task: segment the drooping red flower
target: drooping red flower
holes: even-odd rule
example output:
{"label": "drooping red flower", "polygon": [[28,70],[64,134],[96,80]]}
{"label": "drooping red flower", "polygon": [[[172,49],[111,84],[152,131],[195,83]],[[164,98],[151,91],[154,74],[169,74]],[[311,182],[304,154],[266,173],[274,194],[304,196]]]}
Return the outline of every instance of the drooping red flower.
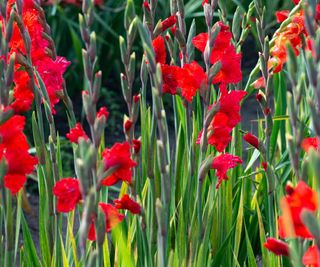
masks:
{"label": "drooping red flower", "polygon": [[[294,237],[296,236],[304,238],[311,238],[312,236],[301,220],[301,212],[305,209],[311,212],[316,212],[318,207],[317,193],[313,190],[304,182],[300,181],[290,194],[283,197],[281,201],[281,205],[283,214],[278,218],[279,226],[279,234],[281,238]],[[291,221],[292,223],[294,234],[291,230],[291,225],[288,225]]]}
{"label": "drooping red flower", "polygon": [[29,145],[26,137],[23,132],[24,127],[25,123],[25,117],[17,115],[15,115],[8,120],[0,126],[0,159],[5,158],[8,167],[7,171],[4,177],[4,186],[11,191],[12,194],[15,194],[22,188],[26,181],[26,176],[34,170],[35,166],[38,162],[36,157],[31,156],[28,151],[29,149]]}
{"label": "drooping red flower", "polygon": [[117,209],[123,209],[128,210],[133,214],[140,214],[141,210],[141,208],[139,204],[130,198],[128,194],[126,194],[120,199],[118,199],[114,200],[114,204]]}
{"label": "drooping red flower", "polygon": [[315,151],[319,150],[320,146],[320,143],[317,137],[310,137],[308,138],[304,138],[301,144],[302,149],[307,153],[312,149],[317,150]]}
{"label": "drooping red flower", "polygon": [[81,199],[81,194],[79,185],[79,181],[78,179],[67,177],[69,178],[64,178],[58,181],[55,185],[53,189],[53,193],[57,198],[57,211],[60,212],[69,212],[75,209],[76,205],[78,204]]}
{"label": "drooping red flower", "polygon": [[116,183],[121,180],[126,182],[130,184],[132,179],[132,171],[131,169],[137,165],[130,157],[130,146],[128,142],[122,143],[117,143],[113,145],[110,149],[106,148],[103,152],[102,155],[106,171],[110,168],[116,168],[114,172],[109,176],[105,178],[102,182],[103,185],[108,186],[114,185]]}
{"label": "drooping red flower", "polygon": [[[214,78],[213,81],[214,84],[223,83],[221,84],[237,83],[242,80],[241,63],[241,54],[236,53],[235,48],[231,42],[232,34],[228,26],[224,25],[222,22],[218,22],[216,25],[220,27],[220,31],[215,41],[213,49],[211,54],[210,61],[212,65],[219,61],[221,62],[221,69]],[[193,45],[199,50],[204,53],[208,40],[208,33],[201,33],[194,37],[192,41]]]}
{"label": "drooping red flower", "polygon": [[241,121],[240,110],[241,109],[240,104],[242,100],[247,93],[245,91],[239,90],[227,91],[227,89],[222,86],[220,86],[221,96],[219,100],[220,106],[220,111],[229,117],[228,123],[229,127],[233,128]]}
{"label": "drooping red flower", "polygon": [[257,137],[253,135],[249,132],[243,136],[243,139],[248,143],[257,149],[259,149],[259,141]]}
{"label": "drooping red flower", "polygon": [[79,138],[84,138],[82,139],[87,140],[89,139],[87,135],[83,129],[81,124],[80,123],[76,123],[75,127],[71,129],[70,128],[70,132],[66,134],[66,136],[69,140],[71,143],[75,143],[78,144],[79,140]]}
{"label": "drooping red flower", "polygon": [[160,34],[159,36],[155,38],[152,42],[153,48],[154,48],[156,63],[165,64],[166,62],[166,48],[164,39]]}
{"label": "drooping red flower", "polygon": [[176,22],[177,21],[176,16],[173,15],[169,17],[162,21],[161,26],[162,26],[161,28],[162,32],[163,32],[174,25]]}
{"label": "drooping red flower", "polygon": [[[106,223],[106,232],[110,232],[113,228],[123,221],[124,217],[124,215],[119,213],[117,209],[115,207],[110,204],[104,203],[99,203],[99,208],[101,208],[105,215]],[[88,239],[95,242],[96,238],[95,226],[94,224],[97,216],[93,216],[92,221],[89,227],[88,235]]]}
{"label": "drooping red flower", "polygon": [[[217,151],[221,152],[227,147],[231,140],[231,133],[234,127],[239,123],[241,119],[240,112],[240,103],[247,92],[237,90],[228,92],[224,86],[220,86],[221,90],[221,95],[218,101],[220,108],[218,112],[214,116],[208,128],[207,136],[209,144],[216,147]],[[201,131],[198,137],[197,144],[199,144],[202,136],[203,131]],[[208,108],[211,109],[211,106]]]}
{"label": "drooping red flower", "polygon": [[320,252],[316,246],[315,245],[310,247],[309,247],[303,256],[302,261],[303,265],[310,267],[318,267],[320,263]]}
{"label": "drooping red flower", "polygon": [[216,170],[216,176],[218,177],[218,181],[216,187],[218,189],[220,185],[223,180],[228,180],[227,171],[232,168],[236,167],[237,165],[242,164],[242,160],[237,156],[232,155],[227,153],[223,154],[222,154],[214,158],[212,164],[212,168]]}
{"label": "drooping red flower", "polygon": [[279,256],[283,255],[284,256],[289,256],[289,248],[288,244],[280,240],[273,238],[267,238],[267,242],[264,243],[264,247],[276,255]]}

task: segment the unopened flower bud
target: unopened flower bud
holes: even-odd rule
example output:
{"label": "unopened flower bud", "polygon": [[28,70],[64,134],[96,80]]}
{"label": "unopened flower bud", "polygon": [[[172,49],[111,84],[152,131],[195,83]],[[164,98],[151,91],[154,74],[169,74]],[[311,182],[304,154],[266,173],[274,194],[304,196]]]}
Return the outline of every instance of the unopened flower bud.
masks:
{"label": "unopened flower bud", "polygon": [[130,131],[133,124],[133,122],[125,115],[124,119],[124,123],[123,125],[125,133],[128,133]]}
{"label": "unopened flower bud", "polygon": [[244,135],[243,139],[248,143],[257,149],[259,149],[259,141],[257,137],[253,135],[249,132],[248,133]]}
{"label": "unopened flower bud", "polygon": [[132,142],[133,147],[135,154],[138,154],[140,151],[141,147],[141,143],[140,139],[133,139]]}

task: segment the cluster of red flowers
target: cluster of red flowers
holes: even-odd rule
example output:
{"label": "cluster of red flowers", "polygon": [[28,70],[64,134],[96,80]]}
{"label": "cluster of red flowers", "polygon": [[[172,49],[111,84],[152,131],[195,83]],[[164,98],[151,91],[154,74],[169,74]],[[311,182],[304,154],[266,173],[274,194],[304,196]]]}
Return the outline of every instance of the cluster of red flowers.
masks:
{"label": "cluster of red flowers", "polygon": [[[303,9],[295,14],[292,15],[290,22],[283,30],[276,34],[275,43],[271,50],[271,57],[268,63],[270,72],[277,73],[283,69],[283,65],[287,62],[287,42],[291,45],[297,57],[300,53],[300,51],[303,46],[302,38],[300,37],[304,36],[307,41],[307,45],[306,49],[312,50],[312,44],[309,37],[305,26],[304,19],[304,14]],[[290,12],[289,10],[285,10],[276,12],[277,23],[280,23],[287,19]],[[260,78],[254,83],[254,87],[257,88],[265,87],[263,78]],[[316,11],[316,20],[320,21],[320,4],[317,4]],[[294,4],[297,4],[301,1],[294,0]]]}
{"label": "cluster of red flowers", "polygon": [[[282,215],[278,218],[279,232],[279,236],[282,238],[294,238],[298,237],[304,239],[311,239],[313,237],[302,221],[301,216],[304,209],[314,214],[316,214],[318,207],[317,193],[310,188],[305,182],[302,181],[297,184],[295,188],[290,185],[286,185],[286,196],[283,197],[281,201]],[[285,242],[272,238],[268,238],[265,247],[269,250],[277,255],[289,256],[289,247]],[[310,246],[304,254],[302,261],[305,266],[319,266],[319,259],[320,251],[314,246]]]}
{"label": "cluster of red flowers", "polygon": [[[79,180],[74,178],[64,178],[57,182],[54,187],[53,192],[57,199],[57,212],[69,212],[75,209],[75,208],[81,201],[82,197],[81,193]],[[139,204],[133,200],[126,194],[122,198],[114,200],[115,206],[107,203],[99,202],[99,208],[104,212],[106,221],[106,232],[110,232],[112,228],[119,224],[124,218],[124,215],[118,212],[118,210],[127,210],[134,214],[140,214],[141,208]],[[94,226],[96,218],[96,214],[93,214],[90,225],[88,235],[88,239],[93,241],[96,240],[95,228]]]}
{"label": "cluster of red flowers", "polygon": [[31,173],[37,163],[37,158],[30,155],[28,151],[29,147],[26,137],[23,132],[24,127],[25,123],[25,117],[17,115],[15,115],[8,120],[4,123],[0,125],[0,159],[3,160],[4,159],[7,165],[7,169],[6,173],[4,177],[4,186],[11,191],[12,194],[15,194],[22,188],[26,181],[26,175]]}
{"label": "cluster of red flowers", "polygon": [[[223,152],[231,141],[232,140],[231,133],[235,126],[241,121],[240,110],[240,103],[243,98],[247,93],[239,90],[229,91],[229,93],[225,87],[220,86],[221,95],[217,103],[220,107],[219,111],[215,114],[208,128],[207,134],[208,142],[211,145],[215,147],[218,152]],[[214,159],[212,164],[212,168],[217,170],[216,174],[219,180],[216,187],[218,188],[222,181],[229,179],[226,175],[227,170],[236,166],[242,163],[242,160],[238,157],[232,155],[226,154],[222,154]],[[202,130],[198,137],[197,144],[200,144],[203,132]]]}
{"label": "cluster of red flowers", "polygon": [[[102,153],[102,161],[106,172],[110,171],[110,174],[102,180],[102,185],[107,186],[113,185],[120,181],[126,182],[130,184],[132,179],[132,168],[136,166],[136,162],[131,159],[131,147],[136,154],[139,153],[140,147],[140,140],[133,140],[132,148],[128,142],[120,143],[115,143],[110,149],[106,148]],[[57,182],[54,187],[53,192],[57,199],[57,212],[69,212],[75,209],[78,204],[81,203],[82,198],[80,182],[78,179],[72,178],[64,178]],[[107,203],[99,202],[98,207],[104,212],[106,221],[106,232],[108,232],[117,225],[124,219],[124,215],[118,212],[118,210],[128,210],[133,214],[141,214],[141,206],[126,194],[121,198],[114,201],[114,206]],[[89,138],[85,132],[81,124],[77,123],[70,131],[67,135],[67,137],[71,143],[78,144],[80,139],[87,141],[89,141]],[[96,214],[92,213],[91,222],[88,233],[88,240],[96,240],[95,226]],[[102,107],[97,113],[96,120],[104,119],[107,120],[109,114],[106,108]]]}
{"label": "cluster of red flowers", "polygon": [[[54,105],[58,103],[59,99],[57,93],[62,91],[63,87],[63,78],[62,76],[69,64],[69,62],[63,57],[59,57],[53,58],[50,52],[50,43],[47,38],[44,37],[43,33],[47,31],[47,28],[44,16],[38,7],[34,0],[25,0],[23,3],[23,8],[22,17],[23,23],[30,36],[31,45],[30,52],[32,63],[38,72],[46,87],[53,112],[54,112]],[[22,67],[17,61],[15,65],[14,80],[15,85],[13,94],[14,100],[10,106],[17,113],[21,113],[29,110],[33,101],[33,90],[31,80],[23,65]],[[10,54],[16,53],[21,53],[24,55],[27,53],[21,31],[15,21],[13,28],[13,33],[12,38],[9,44],[10,50]],[[9,0],[7,6],[7,17],[8,17],[15,2],[14,0]],[[38,82],[35,76],[34,78],[36,83]]]}
{"label": "cluster of red flowers", "polygon": [[[213,146],[220,152],[224,151],[231,141],[231,133],[234,128],[241,120],[240,113],[240,103],[247,92],[241,91],[227,91],[227,85],[240,82],[242,80],[241,63],[241,54],[237,53],[235,48],[231,41],[232,37],[229,27],[220,22],[214,26],[221,28],[216,38],[210,57],[210,63],[213,64],[220,62],[222,67],[212,81],[212,84],[220,84],[221,95],[218,102],[220,109],[215,115],[208,129],[208,143]],[[178,93],[187,101],[191,102],[197,91],[207,90],[208,78],[202,67],[195,61],[185,64],[181,67],[166,64],[166,51],[165,38],[159,36],[153,40],[153,46],[155,53],[156,60],[161,66],[163,81],[163,92],[174,95]],[[233,168],[242,162],[240,158],[229,154],[222,154],[213,160],[212,168],[217,170],[218,181],[217,188],[223,180],[228,179],[226,174],[228,169]],[[208,33],[201,33],[193,38],[192,42],[195,47],[204,54],[208,41]],[[200,144],[203,130],[201,131],[198,138],[197,143]]]}
{"label": "cluster of red flowers", "polygon": [[[197,91],[203,86],[207,86],[207,76],[202,67],[195,61],[185,64],[181,67],[166,64],[166,54],[165,39],[161,36],[159,36],[153,40],[153,45],[156,58],[156,62],[161,64],[163,79],[163,92],[174,95],[180,92],[183,98],[190,102],[191,102]],[[219,61],[221,64],[221,69],[214,78],[212,82],[214,84],[220,84],[224,86],[231,83],[236,83],[240,82],[242,78],[241,67],[241,54],[236,53],[235,47],[231,42],[232,34],[228,26],[224,25],[221,21],[216,24],[220,27],[220,31],[215,41],[213,49],[210,58],[211,65]],[[203,53],[208,41],[208,33],[201,33],[194,37],[192,42],[195,47]]]}

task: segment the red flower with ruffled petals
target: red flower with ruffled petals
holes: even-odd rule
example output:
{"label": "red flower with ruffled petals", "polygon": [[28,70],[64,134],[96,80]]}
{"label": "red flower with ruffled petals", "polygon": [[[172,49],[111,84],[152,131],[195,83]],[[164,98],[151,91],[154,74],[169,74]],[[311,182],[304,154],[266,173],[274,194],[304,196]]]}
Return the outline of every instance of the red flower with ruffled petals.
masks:
{"label": "red flower with ruffled petals", "polygon": [[220,185],[223,180],[228,180],[227,171],[232,168],[233,168],[242,163],[242,160],[237,156],[232,155],[227,153],[223,154],[222,154],[214,158],[212,164],[212,168],[216,170],[216,176],[218,177],[218,181],[216,187],[218,189]]}
{"label": "red flower with ruffled petals", "polygon": [[[99,203],[99,208],[101,208],[105,215],[106,223],[106,232],[110,232],[113,228],[123,221],[124,217],[124,215],[119,213],[117,209],[113,206],[111,204],[103,203]],[[88,235],[88,239],[95,242],[96,238],[95,225],[94,226],[95,220],[95,216],[94,216],[91,223],[89,227]]]}
{"label": "red flower with ruffled petals", "polygon": [[123,209],[128,210],[133,214],[140,214],[141,210],[141,208],[139,204],[130,198],[128,194],[126,194],[120,199],[118,199],[114,200],[115,207],[118,209]]}
{"label": "red flower with ruffled petals", "polygon": [[[214,78],[213,81],[214,84],[223,83],[221,84],[237,83],[242,80],[241,63],[241,54],[237,54],[235,48],[231,42],[232,34],[228,26],[224,25],[222,22],[218,22],[216,25],[220,27],[220,31],[215,41],[212,51],[210,59],[211,64],[214,64],[219,61],[221,62],[221,69]],[[208,33],[201,33],[194,37],[192,41],[193,45],[199,50],[204,53],[208,40]]]}
{"label": "red flower with ruffled petals", "polygon": [[315,151],[319,150],[320,146],[320,143],[317,137],[311,137],[303,139],[302,143],[301,144],[302,149],[307,153],[312,149],[317,150]]}
{"label": "red flower with ruffled petals", "polygon": [[267,238],[267,242],[264,243],[264,247],[273,253],[278,256],[282,255],[285,256],[289,256],[289,248],[288,244],[280,240],[273,238]]}
{"label": "red flower with ruffled petals", "polygon": [[69,212],[75,209],[76,205],[78,204],[81,199],[81,194],[79,184],[79,180],[74,178],[64,178],[57,182],[56,183],[53,189],[53,193],[57,198],[57,211],[60,212]]}
{"label": "red flower with ruffled petals", "polygon": [[303,265],[310,267],[318,267],[320,263],[320,252],[316,246],[313,246],[309,247],[303,256],[302,261]]}
{"label": "red flower with ruffled petals", "polygon": [[167,93],[173,95],[175,95],[177,91],[178,83],[178,74],[181,70],[180,68],[176,66],[163,65],[161,66],[163,82],[163,88],[162,86],[163,93]]}
{"label": "red flower with ruffled petals", "polygon": [[[240,112],[240,103],[247,92],[241,91],[232,91],[228,92],[224,86],[220,86],[221,90],[221,96],[218,102],[220,108],[218,112],[214,116],[208,128],[207,136],[208,138],[208,143],[213,146],[217,149],[217,151],[221,152],[227,147],[231,140],[231,133],[234,127],[239,123],[241,119]],[[199,144],[202,136],[203,131],[201,131],[198,137],[197,144]],[[208,108],[211,109],[212,105]]]}
{"label": "red flower with ruffled petals", "polygon": [[116,183],[121,180],[126,182],[130,184],[132,179],[132,170],[130,170],[138,164],[131,159],[130,150],[130,146],[128,142],[118,143],[114,144],[112,148],[104,150],[102,154],[103,160],[105,164],[105,169],[107,170],[114,167],[115,171],[109,176],[105,178],[102,182],[103,185],[108,186],[114,185]]}
{"label": "red flower with ruffled petals", "polygon": [[[283,238],[292,237],[292,235],[304,238],[311,238],[312,236],[301,220],[301,214],[304,209],[312,212],[316,212],[318,207],[317,193],[310,188],[304,181],[300,181],[290,194],[283,197],[281,201],[283,210],[283,215],[279,217],[279,235]],[[292,220],[294,233],[290,233],[285,225]]]}
{"label": "red flower with ruffled petals", "polygon": [[193,61],[189,64],[185,64],[182,69],[181,69],[175,73],[178,73],[176,74],[178,81],[178,87],[180,87],[182,96],[189,102],[191,102],[198,89],[200,88],[201,84],[206,83],[207,79],[206,75],[204,71],[200,65],[197,62]]}
{"label": "red flower with ruffled petals", "polygon": [[157,36],[152,42],[153,48],[154,48],[156,63],[165,64],[166,62],[166,50],[164,38],[161,36]]}
{"label": "red flower with ruffled petals", "polygon": [[74,128],[70,129],[70,132],[66,134],[66,136],[69,140],[71,143],[75,143],[78,144],[79,138],[84,138],[82,139],[87,140],[89,139],[87,135],[83,129],[81,124],[79,123],[77,123]]}
{"label": "red flower with ruffled petals", "polygon": [[34,170],[35,166],[38,162],[36,157],[31,156],[28,151],[29,147],[26,137],[23,132],[24,127],[25,123],[25,117],[21,116],[15,115],[8,120],[0,126],[0,159],[4,158],[6,161],[8,167],[4,177],[4,186],[11,191],[12,194],[15,194],[22,188],[26,181],[26,176]]}

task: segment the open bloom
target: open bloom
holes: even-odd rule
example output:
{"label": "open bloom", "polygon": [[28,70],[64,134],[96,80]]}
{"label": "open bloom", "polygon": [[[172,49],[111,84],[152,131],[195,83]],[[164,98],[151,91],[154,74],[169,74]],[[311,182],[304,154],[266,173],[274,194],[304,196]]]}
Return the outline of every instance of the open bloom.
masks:
{"label": "open bloom", "polygon": [[140,214],[141,210],[141,209],[140,205],[129,197],[130,196],[126,194],[124,195],[123,195],[121,199],[118,199],[114,200],[115,207],[118,209],[123,209],[128,210],[133,214]]}
{"label": "open bloom", "polygon": [[[218,101],[220,108],[218,112],[214,116],[208,128],[207,136],[209,144],[215,147],[217,151],[221,152],[227,147],[231,140],[231,133],[234,127],[241,121],[240,110],[240,103],[243,98],[246,94],[246,92],[238,90],[228,91],[224,86],[220,86],[221,90],[221,95]],[[203,131],[201,131],[198,137],[197,144],[200,144],[201,139]],[[212,105],[208,108],[211,109]]]}
{"label": "open bloom", "polygon": [[57,199],[57,211],[60,212],[69,212],[75,209],[76,206],[81,199],[81,194],[79,184],[79,180],[74,178],[65,178],[60,180],[54,185],[53,192]]}
{"label": "open bloom", "polygon": [[138,164],[131,159],[130,150],[130,146],[128,142],[122,143],[117,143],[113,145],[110,149],[106,148],[102,153],[102,157],[105,165],[105,169],[107,170],[111,168],[116,168],[111,175],[105,178],[102,182],[103,185],[108,186],[114,185],[116,183],[121,180],[131,184],[132,176],[132,170],[130,170]]}
{"label": "open bloom", "polygon": [[29,147],[26,136],[24,135],[23,131],[25,123],[25,117],[17,115],[15,115],[8,120],[0,126],[0,160],[4,158],[7,164],[7,171],[4,177],[4,186],[11,191],[12,194],[15,194],[22,188],[26,181],[26,176],[31,173],[34,169],[37,162],[37,158],[30,155],[28,151]]}
{"label": "open bloom", "polygon": [[[105,215],[106,223],[106,232],[111,232],[112,228],[118,225],[124,219],[124,215],[119,213],[117,209],[113,206],[111,204],[103,203],[99,203],[99,208],[101,208]],[[96,236],[95,227],[94,222],[95,224],[95,216],[93,216],[92,221],[89,228],[88,235],[88,239],[92,241],[96,240]]]}
{"label": "open bloom", "polygon": [[273,238],[267,238],[267,242],[264,243],[264,247],[266,248],[270,251],[276,255],[281,256],[279,255],[288,256],[289,254],[289,249],[288,244],[280,240]]}
{"label": "open bloom", "polygon": [[[220,31],[214,43],[214,46],[211,54],[210,59],[211,64],[215,64],[216,62],[220,61],[221,65],[221,69],[214,78],[213,81],[214,84],[224,84],[237,83],[242,80],[241,63],[241,54],[236,53],[235,47],[231,42],[232,34],[228,26],[224,25],[222,22],[218,22],[216,25],[220,27]],[[195,47],[203,53],[204,53],[208,40],[208,33],[201,33],[193,38],[192,42]]]}
{"label": "open bloom", "polygon": [[312,212],[316,212],[318,207],[317,193],[310,188],[305,182],[301,181],[295,186],[297,187],[287,190],[288,194],[282,198],[281,203],[282,211],[282,215],[278,218],[279,226],[279,234],[281,238],[294,237],[296,236],[304,238],[311,238],[312,236],[309,231],[303,223],[301,219],[301,214],[304,209]]}
{"label": "open bloom", "polygon": [[311,267],[318,267],[320,263],[320,252],[316,246],[312,246],[308,248],[304,255],[302,259],[302,263],[306,266]]}
{"label": "open bloom", "polygon": [[312,149],[316,150],[316,151],[318,150],[319,152],[320,144],[320,143],[317,137],[311,137],[303,139],[302,143],[301,144],[302,149],[307,153]]}
{"label": "open bloom", "polygon": [[[22,21],[29,34],[31,43],[30,46],[30,54],[32,63],[42,80],[47,90],[53,114],[54,112],[54,106],[60,101],[58,96],[63,91],[63,75],[70,63],[63,57],[53,57],[51,51],[51,46],[48,40],[43,35],[47,30],[45,19],[35,1],[31,0],[23,1]],[[14,87],[13,100],[10,106],[14,111],[16,113],[21,113],[29,110],[33,101],[33,90],[31,81],[29,76],[21,64],[17,61],[14,67]],[[9,44],[9,55],[22,53],[24,56],[27,53],[24,41],[19,28],[16,22],[14,21],[12,37]],[[9,16],[15,1],[11,0],[7,2],[7,16]],[[37,86],[40,86],[36,76],[33,77]]]}
{"label": "open bloom", "polygon": [[82,139],[87,140],[89,139],[82,127],[83,126],[79,123],[77,123],[74,128],[70,129],[70,131],[66,136],[69,140],[71,143],[75,143],[78,144],[79,137],[80,138],[84,138]]}
{"label": "open bloom", "polygon": [[220,185],[223,180],[228,180],[227,172],[228,170],[233,168],[242,163],[242,160],[237,156],[232,155],[227,153],[223,154],[222,154],[214,158],[212,164],[212,168],[216,170],[216,176],[218,177],[218,181],[216,187],[218,189]]}

